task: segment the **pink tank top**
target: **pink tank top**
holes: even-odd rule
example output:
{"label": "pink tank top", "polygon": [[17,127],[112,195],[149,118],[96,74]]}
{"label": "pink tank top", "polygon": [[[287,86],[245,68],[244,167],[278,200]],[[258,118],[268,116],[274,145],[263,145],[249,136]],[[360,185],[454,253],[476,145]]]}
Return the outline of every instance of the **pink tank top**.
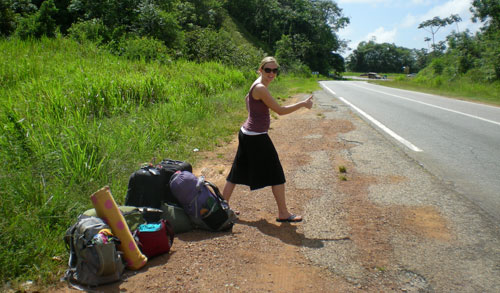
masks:
{"label": "pink tank top", "polygon": [[266,132],[269,130],[270,122],[270,114],[269,109],[265,103],[261,100],[257,100],[253,98],[252,94],[253,88],[259,83],[255,83],[251,88],[249,92],[246,97],[246,104],[248,113],[248,117],[244,124],[243,123],[243,128],[249,131],[256,132]]}

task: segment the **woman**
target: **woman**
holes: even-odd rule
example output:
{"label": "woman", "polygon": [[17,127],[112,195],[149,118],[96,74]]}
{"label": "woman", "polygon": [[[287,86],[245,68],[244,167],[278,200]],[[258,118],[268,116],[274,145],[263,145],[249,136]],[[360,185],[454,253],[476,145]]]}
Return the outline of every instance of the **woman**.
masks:
{"label": "woman", "polygon": [[262,60],[258,70],[259,76],[252,85],[246,98],[248,117],[238,133],[239,146],[230,172],[223,190],[223,196],[228,202],[237,183],[249,186],[251,190],[259,189],[270,185],[278,207],[277,222],[302,222],[302,217],[289,212],[286,205],[285,194],[285,176],[276,149],[267,133],[270,125],[270,109],[280,115],[286,115],[304,107],[309,109],[313,106],[312,95],[303,101],[292,105],[280,106],[268,91],[268,86],[275,78],[280,67],[274,57],[267,57]]}

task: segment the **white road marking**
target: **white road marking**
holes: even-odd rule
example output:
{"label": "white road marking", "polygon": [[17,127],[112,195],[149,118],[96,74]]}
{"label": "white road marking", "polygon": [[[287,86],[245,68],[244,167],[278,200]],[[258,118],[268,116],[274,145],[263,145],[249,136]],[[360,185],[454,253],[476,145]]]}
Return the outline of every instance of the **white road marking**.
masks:
{"label": "white road marking", "polygon": [[321,86],[325,89],[326,89],[338,98],[344,103],[348,105],[366,118],[385,132],[401,143],[407,147],[411,150],[417,152],[422,152],[422,150],[393,131],[377,120],[368,114],[351,103],[342,97],[336,95],[336,93],[327,87],[320,83]]}
{"label": "white road marking", "polygon": [[428,103],[415,100],[401,96],[380,91],[373,89],[361,86],[357,84],[352,83],[352,85],[368,90],[376,92],[395,97],[413,102],[421,104],[432,107],[446,111],[462,115],[472,118],[491,123],[495,124],[500,126],[500,122],[495,121],[487,119],[477,116],[458,111],[431,104]]}

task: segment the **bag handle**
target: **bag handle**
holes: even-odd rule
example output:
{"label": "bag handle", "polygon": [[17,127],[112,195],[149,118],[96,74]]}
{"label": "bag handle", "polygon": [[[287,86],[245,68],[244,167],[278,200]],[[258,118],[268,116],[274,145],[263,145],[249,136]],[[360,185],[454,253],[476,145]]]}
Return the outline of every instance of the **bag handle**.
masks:
{"label": "bag handle", "polygon": [[208,181],[204,181],[205,185],[210,186],[214,192],[214,193],[219,201],[220,202],[224,202],[225,200],[222,196],[218,187],[214,184]]}

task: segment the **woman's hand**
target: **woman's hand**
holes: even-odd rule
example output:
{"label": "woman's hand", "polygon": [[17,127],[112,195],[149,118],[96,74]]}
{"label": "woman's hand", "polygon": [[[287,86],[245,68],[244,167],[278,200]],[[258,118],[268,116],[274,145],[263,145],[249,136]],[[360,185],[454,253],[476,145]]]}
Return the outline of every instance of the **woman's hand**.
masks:
{"label": "woman's hand", "polygon": [[313,101],[312,100],[313,96],[312,95],[310,96],[305,100],[303,101],[304,107],[307,107],[305,108],[311,109],[313,105]]}

